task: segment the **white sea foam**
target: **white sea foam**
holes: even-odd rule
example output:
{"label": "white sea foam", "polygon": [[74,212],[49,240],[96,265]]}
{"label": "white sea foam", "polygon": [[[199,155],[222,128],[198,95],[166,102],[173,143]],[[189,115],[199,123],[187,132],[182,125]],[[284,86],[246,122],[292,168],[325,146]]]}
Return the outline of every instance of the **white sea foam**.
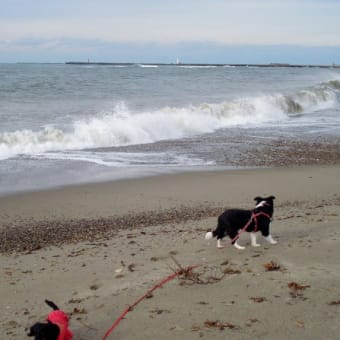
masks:
{"label": "white sea foam", "polygon": [[177,67],[181,68],[194,69],[204,69],[215,68],[218,66],[214,65],[178,65]]}
{"label": "white sea foam", "polygon": [[158,65],[148,64],[139,64],[138,66],[142,68],[158,68],[159,66]]}
{"label": "white sea foam", "polygon": [[281,94],[269,95],[264,95],[217,103],[204,103],[198,106],[178,107],[165,107],[158,110],[143,112],[132,112],[122,103],[118,104],[112,112],[99,115],[90,119],[74,121],[67,129],[63,130],[54,126],[46,126],[37,131],[27,130],[0,133],[0,159],[5,159],[18,154],[35,154],[50,151],[75,150],[143,144],[169,139],[178,139],[212,132],[218,129],[239,126],[251,127],[280,122],[288,121],[292,116],[299,115],[307,116],[311,113],[322,109],[334,107],[337,102],[336,93],[331,89],[337,86],[326,83],[319,87],[301,91],[289,96]]}
{"label": "white sea foam", "polygon": [[99,152],[87,150],[86,151],[78,150],[73,150],[64,152],[52,151],[34,154],[31,159],[67,160],[94,163],[103,166],[119,168],[124,168],[133,166],[136,167],[145,167],[149,168],[154,166],[158,168],[165,167],[175,167],[179,165],[193,166],[202,165],[213,165],[216,163],[212,161],[203,161],[202,159],[176,154],[172,152],[150,152],[146,153],[140,152],[137,153],[133,152],[105,152],[101,151]]}

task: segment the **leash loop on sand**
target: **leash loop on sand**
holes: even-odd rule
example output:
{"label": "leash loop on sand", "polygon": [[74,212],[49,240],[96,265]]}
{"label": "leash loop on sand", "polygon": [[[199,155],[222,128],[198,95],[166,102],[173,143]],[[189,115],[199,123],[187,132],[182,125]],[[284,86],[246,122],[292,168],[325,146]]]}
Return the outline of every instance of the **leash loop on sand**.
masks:
{"label": "leash loop on sand", "polygon": [[172,280],[179,275],[180,275],[190,270],[199,266],[201,265],[193,265],[195,266],[190,266],[186,268],[179,270],[165,278],[157,284],[152,288],[145,294],[124,310],[122,314],[116,319],[112,325],[105,334],[103,338],[103,340],[107,339],[107,338],[118,325],[121,321],[121,320],[125,318],[126,314],[134,309],[134,307],[140,303],[143,300],[148,297],[151,293],[157,289],[162,287],[163,285]]}

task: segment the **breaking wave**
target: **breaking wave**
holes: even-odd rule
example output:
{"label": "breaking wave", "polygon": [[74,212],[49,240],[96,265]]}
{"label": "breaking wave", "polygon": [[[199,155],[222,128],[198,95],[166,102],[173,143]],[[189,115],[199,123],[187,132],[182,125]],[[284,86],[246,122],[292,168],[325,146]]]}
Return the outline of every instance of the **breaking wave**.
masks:
{"label": "breaking wave", "polygon": [[90,119],[74,121],[66,130],[52,126],[45,126],[40,131],[24,130],[0,133],[0,159],[5,159],[20,154],[35,154],[49,151],[74,150],[132,145],[150,143],[168,139],[178,139],[212,132],[223,128],[263,126],[267,124],[285,122],[297,116],[307,116],[315,112],[336,107],[339,103],[340,80],[333,80],[311,88],[302,90],[290,95],[280,93],[268,95],[261,95],[216,103],[203,103],[197,106],[179,107],[167,107],[149,112],[131,112],[125,103],[117,104],[113,111]]}

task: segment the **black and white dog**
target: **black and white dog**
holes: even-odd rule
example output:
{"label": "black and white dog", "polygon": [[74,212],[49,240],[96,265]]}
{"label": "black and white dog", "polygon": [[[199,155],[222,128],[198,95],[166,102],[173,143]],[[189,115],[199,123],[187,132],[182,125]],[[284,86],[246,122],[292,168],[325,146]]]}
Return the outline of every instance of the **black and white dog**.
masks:
{"label": "black and white dog", "polygon": [[276,242],[271,235],[269,229],[274,210],[274,196],[267,197],[255,197],[256,205],[255,209],[251,210],[237,209],[228,209],[218,217],[218,223],[215,230],[206,233],[205,238],[207,240],[217,237],[217,248],[224,248],[221,241],[225,235],[229,236],[233,245],[238,249],[246,249],[237,243],[238,238],[243,231],[249,232],[251,239],[251,245],[255,247],[261,246],[256,241],[256,232],[259,231],[270,244],[276,244]]}

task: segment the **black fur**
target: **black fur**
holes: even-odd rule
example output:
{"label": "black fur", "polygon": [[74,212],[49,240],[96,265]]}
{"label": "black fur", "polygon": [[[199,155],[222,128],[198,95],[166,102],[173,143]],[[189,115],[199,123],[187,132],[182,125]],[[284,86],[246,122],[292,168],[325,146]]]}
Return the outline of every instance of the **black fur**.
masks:
{"label": "black fur", "polygon": [[[58,336],[59,336],[60,330],[58,326],[48,321],[44,323],[37,322],[30,328],[30,332],[27,335],[30,337],[34,337],[34,340],[57,340]],[[52,301],[46,300],[44,302],[54,310],[59,310],[58,306],[55,305]]]}
{"label": "black fur", "polygon": [[35,340],[57,340],[58,336],[59,336],[60,330],[58,326],[50,322],[45,323],[41,323],[37,322],[30,328],[30,332],[27,335],[30,337],[34,337]]}
{"label": "black fur", "polygon": [[55,303],[51,301],[46,299],[45,302],[48,306],[49,306],[54,310],[59,310],[59,308]]}
{"label": "black fur", "polygon": [[[229,209],[222,213],[218,218],[218,223],[216,229],[212,233],[213,237],[215,237],[219,240],[223,239],[227,234],[233,242],[233,245],[236,241],[235,237],[238,235],[239,230],[243,229],[250,220],[252,218],[252,214],[262,212],[272,217],[274,210],[274,196],[270,196],[268,197],[255,197],[254,199],[257,205],[261,202],[265,200],[265,204],[259,207],[252,210],[236,209]],[[270,220],[267,216],[263,215],[259,215],[256,220],[253,219],[245,231],[252,232],[256,230],[261,232],[264,237],[269,236]]]}

